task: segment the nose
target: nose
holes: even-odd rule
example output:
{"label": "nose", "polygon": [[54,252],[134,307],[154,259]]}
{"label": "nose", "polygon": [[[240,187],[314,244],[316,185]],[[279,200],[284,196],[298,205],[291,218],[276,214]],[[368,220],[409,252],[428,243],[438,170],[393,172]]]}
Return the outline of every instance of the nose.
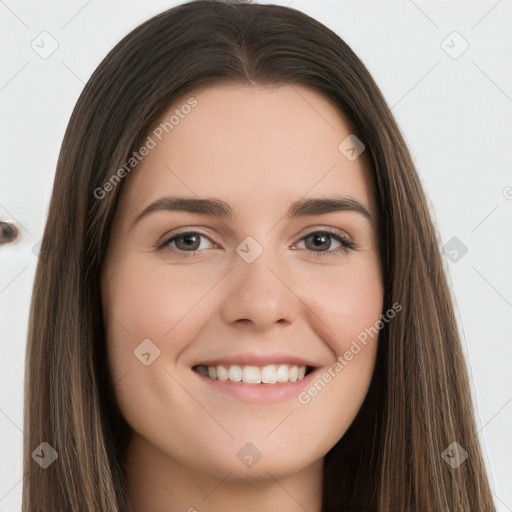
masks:
{"label": "nose", "polygon": [[229,274],[230,285],[225,289],[225,296],[221,306],[221,316],[225,322],[235,326],[249,326],[255,330],[266,330],[277,324],[285,326],[294,323],[300,308],[300,300],[297,296],[291,279],[282,265],[278,265],[275,260],[267,257],[268,251],[264,251],[254,262],[248,263],[239,257],[236,261],[235,267]]}

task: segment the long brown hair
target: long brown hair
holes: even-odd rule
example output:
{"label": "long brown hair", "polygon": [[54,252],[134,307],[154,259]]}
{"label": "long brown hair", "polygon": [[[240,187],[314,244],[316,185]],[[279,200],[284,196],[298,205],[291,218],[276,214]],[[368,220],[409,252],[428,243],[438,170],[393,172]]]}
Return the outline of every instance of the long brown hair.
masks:
{"label": "long brown hair", "polygon": [[[178,100],[213,84],[232,83],[259,85],[300,84],[332,99],[353,131],[366,147],[364,155],[378,207],[380,253],[384,279],[384,311],[397,302],[404,309],[380,331],[376,367],[368,394],[352,426],[324,458],[323,511],[439,512],[454,511],[495,511],[478,442],[468,378],[438,239],[418,176],[402,135],[380,91],[364,65],[342,39],[319,22],[294,9],[271,5],[202,0],[177,6],[148,20],[125,37],[106,57],[89,80],[73,112],[62,145],[33,290],[26,357],[23,511],[117,512],[125,506],[128,491],[122,456],[130,430],[116,404],[108,366],[99,287],[99,277],[119,196],[129,175],[98,198],[98,192],[140,145],[157,119]],[[55,462],[45,469],[35,462],[31,453],[45,441],[59,454]],[[452,442],[457,442],[469,456],[458,468],[452,468],[441,455]]]}

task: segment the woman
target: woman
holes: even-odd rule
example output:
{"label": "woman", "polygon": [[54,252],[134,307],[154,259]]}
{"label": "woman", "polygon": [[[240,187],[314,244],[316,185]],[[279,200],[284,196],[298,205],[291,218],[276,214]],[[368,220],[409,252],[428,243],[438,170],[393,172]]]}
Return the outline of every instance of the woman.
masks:
{"label": "woman", "polygon": [[139,26],[113,49],[90,79],[75,108],[62,146],[34,287],[26,361],[25,474],[23,510],[116,511],[232,510],[389,511],[494,511],[474,423],[468,379],[437,238],[423,192],[406,145],[380,91],[362,63],[337,35],[306,15],[286,7],[199,0],[166,11]]}

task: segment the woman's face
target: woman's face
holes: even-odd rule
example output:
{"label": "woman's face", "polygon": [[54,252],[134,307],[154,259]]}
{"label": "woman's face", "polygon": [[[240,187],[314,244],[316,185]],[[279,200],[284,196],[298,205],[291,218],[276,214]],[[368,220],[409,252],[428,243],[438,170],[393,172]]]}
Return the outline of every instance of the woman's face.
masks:
{"label": "woman's face", "polygon": [[[344,434],[364,401],[374,366],[378,338],[369,336],[366,345],[357,340],[359,335],[378,321],[382,311],[383,289],[376,228],[363,212],[322,201],[339,198],[359,203],[377,222],[375,204],[365,178],[363,163],[351,147],[350,131],[335,107],[322,96],[303,87],[285,86],[268,89],[221,85],[203,91],[173,107],[161,120],[164,124],[174,114],[175,118],[165,126],[156,124],[146,143],[149,149],[126,183],[115,218],[101,281],[109,360],[117,399],[123,416],[141,442],[161,461],[216,476],[230,472],[232,478],[254,479],[270,473],[276,477],[295,473],[319,462]],[[314,369],[303,378],[304,366]]]}

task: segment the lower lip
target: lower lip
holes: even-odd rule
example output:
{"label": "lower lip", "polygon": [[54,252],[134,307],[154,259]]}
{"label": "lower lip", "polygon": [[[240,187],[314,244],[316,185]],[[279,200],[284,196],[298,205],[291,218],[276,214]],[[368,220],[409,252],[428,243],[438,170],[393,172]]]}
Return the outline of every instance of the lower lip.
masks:
{"label": "lower lip", "polygon": [[216,379],[212,379],[192,370],[194,374],[198,376],[204,384],[216,391],[249,403],[259,403],[264,404],[281,403],[294,398],[297,399],[298,395],[305,389],[311,385],[319,369],[318,368],[307,375],[300,381],[283,383],[269,384],[250,384],[242,382],[224,381],[220,381]]}

